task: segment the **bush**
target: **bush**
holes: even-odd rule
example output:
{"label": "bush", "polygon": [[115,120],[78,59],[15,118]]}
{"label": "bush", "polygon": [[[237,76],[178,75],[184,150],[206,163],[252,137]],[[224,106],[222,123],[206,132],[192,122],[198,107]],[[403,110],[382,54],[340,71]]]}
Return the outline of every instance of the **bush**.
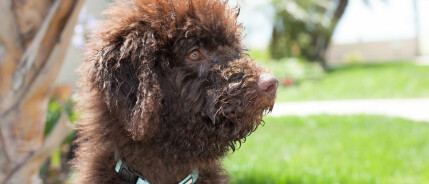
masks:
{"label": "bush", "polygon": [[[63,141],[62,145],[57,148],[43,165],[40,169],[39,173],[44,183],[49,184],[59,184],[64,183],[69,174],[69,167],[67,163],[69,160],[70,149],[70,145],[74,136],[75,132],[73,129],[69,134],[67,138]],[[77,118],[77,116],[73,109],[74,105],[74,101],[67,97],[67,99],[60,99],[63,97],[53,96],[50,101],[48,107],[46,118],[45,130],[44,135],[45,137],[49,135],[58,122],[61,116],[64,112],[67,115],[70,122],[74,122]]]}
{"label": "bush", "polygon": [[319,63],[313,62],[309,62],[303,59],[295,58],[284,58],[284,59],[273,61],[263,64],[265,67],[269,68],[274,75],[279,78],[280,82],[285,86],[294,85],[298,85],[303,82],[309,80],[319,80],[324,76],[325,72],[323,68]]}

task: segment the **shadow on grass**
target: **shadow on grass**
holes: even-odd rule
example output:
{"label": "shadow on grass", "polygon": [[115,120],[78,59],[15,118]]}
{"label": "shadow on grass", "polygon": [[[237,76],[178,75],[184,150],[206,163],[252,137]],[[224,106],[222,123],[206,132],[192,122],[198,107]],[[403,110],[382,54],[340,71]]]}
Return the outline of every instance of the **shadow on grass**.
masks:
{"label": "shadow on grass", "polygon": [[274,171],[270,172],[270,168],[266,168],[266,170],[261,172],[236,172],[232,174],[230,179],[230,184],[299,184],[318,183],[322,182],[323,183],[335,183],[335,181],[332,181],[331,178],[321,177],[317,175],[307,174],[309,175],[303,174],[299,174],[284,170],[284,172]]}
{"label": "shadow on grass", "polygon": [[301,181],[297,180],[288,180],[288,182],[285,181],[280,183],[279,178],[274,178],[273,176],[269,176],[256,174],[254,175],[246,175],[245,177],[237,178],[232,178],[230,184],[260,184],[264,183],[269,184],[279,183],[290,184],[298,184],[302,183]]}
{"label": "shadow on grass", "polygon": [[[230,184],[301,184],[322,183],[337,183],[337,182],[326,179],[322,180],[315,178],[311,176],[307,176],[302,178],[296,177],[288,176],[285,178],[281,178],[273,176],[261,175],[248,175],[245,177],[231,180]],[[343,183],[348,183],[346,182],[340,182]],[[368,183],[372,183],[374,182],[370,182]]]}
{"label": "shadow on grass", "polygon": [[270,183],[278,183],[276,179],[270,178],[266,178],[250,177],[245,177],[247,178],[243,178],[236,180],[231,181],[230,184],[253,184]]}

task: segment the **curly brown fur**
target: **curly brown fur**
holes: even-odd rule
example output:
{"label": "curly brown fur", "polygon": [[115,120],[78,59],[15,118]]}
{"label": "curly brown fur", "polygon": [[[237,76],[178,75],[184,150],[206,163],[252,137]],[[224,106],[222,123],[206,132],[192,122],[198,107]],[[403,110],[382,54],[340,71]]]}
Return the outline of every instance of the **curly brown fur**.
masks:
{"label": "curly brown fur", "polygon": [[[174,183],[180,181],[196,168],[201,172],[197,183],[225,183],[227,179],[219,162],[229,149],[235,150],[242,141],[259,126],[264,112],[272,109],[275,95],[264,95],[257,87],[258,79],[263,70],[248,57],[242,53],[244,49],[241,43],[241,34],[242,26],[236,22],[239,10],[227,8],[227,1],[193,0],[134,0],[130,1],[116,1],[106,13],[108,19],[94,35],[88,47],[87,57],[79,69],[81,75],[79,101],[83,117],[77,123],[79,139],[74,143],[79,145],[77,156],[73,163],[76,174],[73,183],[123,183],[113,169],[116,163],[114,156],[115,149],[119,152],[119,156],[130,166],[152,183]],[[197,61],[190,60],[188,54],[197,48],[203,57]]]}

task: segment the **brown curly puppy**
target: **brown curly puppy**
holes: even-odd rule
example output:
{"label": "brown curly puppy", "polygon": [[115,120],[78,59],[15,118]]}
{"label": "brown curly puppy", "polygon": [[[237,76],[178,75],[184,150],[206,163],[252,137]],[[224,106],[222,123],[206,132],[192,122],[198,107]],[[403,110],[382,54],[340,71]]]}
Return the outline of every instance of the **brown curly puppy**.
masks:
{"label": "brown curly puppy", "polygon": [[107,12],[107,19],[93,37],[85,61],[79,69],[82,76],[80,82],[81,89],[80,98],[82,117],[77,124],[79,149],[76,151],[77,157],[73,162],[76,173],[73,177],[74,183],[167,183],[226,183],[227,179],[219,161],[230,149],[235,150],[259,125],[265,112],[271,111],[274,101],[278,80],[254,63],[254,61],[243,53],[244,48],[241,43],[241,24],[237,24],[238,9],[227,8],[227,1],[198,0],[133,0],[115,2]]}

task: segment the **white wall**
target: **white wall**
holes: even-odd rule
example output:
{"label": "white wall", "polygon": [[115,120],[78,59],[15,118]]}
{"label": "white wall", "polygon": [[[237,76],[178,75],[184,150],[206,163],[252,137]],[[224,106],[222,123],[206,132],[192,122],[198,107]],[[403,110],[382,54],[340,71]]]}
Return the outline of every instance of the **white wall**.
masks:
{"label": "white wall", "polygon": [[369,5],[365,4],[363,0],[350,0],[349,4],[343,17],[340,21],[334,33],[333,42],[338,43],[375,42],[381,41],[410,39],[414,38],[416,34],[413,1],[411,0],[369,0]]}

